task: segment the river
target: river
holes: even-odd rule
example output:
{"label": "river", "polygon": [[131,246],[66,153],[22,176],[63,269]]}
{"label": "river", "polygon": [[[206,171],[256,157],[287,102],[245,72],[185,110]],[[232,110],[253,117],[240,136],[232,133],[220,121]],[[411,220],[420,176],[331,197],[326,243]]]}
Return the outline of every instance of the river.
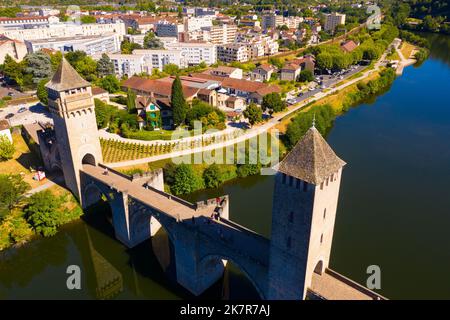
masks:
{"label": "river", "polygon": [[[366,104],[359,105],[337,119],[326,139],[337,153],[349,164],[344,168],[330,265],[333,269],[363,284],[367,279],[366,268],[370,265],[378,265],[381,270],[381,294],[392,299],[416,299],[425,298],[450,299],[450,187],[450,97],[449,93],[450,65],[450,37],[441,35],[426,35],[432,43],[431,57],[419,67],[408,67],[387,92]],[[55,237],[38,239],[20,248],[6,251],[0,261],[0,299],[38,298],[43,299],[90,299],[106,297],[125,299],[174,299],[193,298],[189,293],[169,279],[161,269],[148,241],[131,250],[127,249],[114,239],[111,226],[102,217],[65,225]],[[207,198],[222,194],[230,194],[230,218],[266,236],[270,234],[273,176],[257,176],[230,182],[218,189],[202,191],[186,197],[191,200]],[[256,293],[249,281],[232,265],[223,280],[205,292],[200,298],[221,298],[224,291],[229,298],[256,298]],[[66,286],[66,269],[68,265],[80,265],[82,273],[82,290],[68,290]]]}

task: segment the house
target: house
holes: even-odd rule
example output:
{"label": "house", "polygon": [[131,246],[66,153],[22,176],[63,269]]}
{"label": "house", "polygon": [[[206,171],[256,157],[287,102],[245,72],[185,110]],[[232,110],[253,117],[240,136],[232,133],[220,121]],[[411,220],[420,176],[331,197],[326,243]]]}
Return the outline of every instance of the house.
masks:
{"label": "house", "polygon": [[223,66],[219,66],[219,67],[209,70],[205,71],[204,73],[210,74],[214,76],[226,77],[238,79],[242,79],[243,77],[243,73],[242,69],[233,67]]}
{"label": "house", "polygon": [[315,57],[309,54],[295,59],[290,62],[292,62],[301,66],[302,70],[309,70],[314,73],[315,65]]}
{"label": "house", "polygon": [[11,143],[13,142],[12,136],[10,131],[10,127],[8,121],[6,120],[0,120],[0,136],[6,136]]}
{"label": "house", "polygon": [[26,54],[27,54],[27,50],[26,46],[23,42],[11,39],[5,36],[1,35],[0,36],[0,64],[3,64],[6,56],[8,55],[11,57],[16,61],[22,61]]}
{"label": "house", "polygon": [[261,82],[270,80],[271,77],[275,69],[272,65],[268,64],[262,64],[257,67],[251,72],[251,80],[256,81],[261,81]]}
{"label": "house", "polygon": [[98,87],[93,87],[92,90],[92,95],[94,99],[98,99],[105,103],[109,104],[110,103],[109,94],[107,91],[102,88]]}
{"label": "house", "polygon": [[349,40],[344,42],[343,42],[340,46],[343,51],[347,53],[349,53],[356,49],[359,46],[353,40]]}
{"label": "house", "polygon": [[138,120],[140,129],[142,129],[145,124],[155,130],[164,129],[173,129],[173,113],[170,104],[170,100],[162,98],[163,99],[156,99],[150,96],[138,96],[136,99],[136,107],[138,116]]}
{"label": "house", "polygon": [[301,71],[301,67],[300,65],[293,62],[287,62],[280,70],[280,80],[289,81],[296,81]]}

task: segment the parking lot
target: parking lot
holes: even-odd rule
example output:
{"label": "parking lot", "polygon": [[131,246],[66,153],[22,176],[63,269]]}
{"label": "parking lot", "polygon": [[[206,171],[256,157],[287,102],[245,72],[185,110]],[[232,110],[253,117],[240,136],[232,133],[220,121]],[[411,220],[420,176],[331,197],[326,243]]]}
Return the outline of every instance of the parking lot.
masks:
{"label": "parking lot", "polygon": [[327,74],[321,75],[316,75],[315,87],[308,90],[300,93],[301,95],[291,99],[287,99],[289,104],[296,104],[305,100],[319,92],[327,88],[329,88],[344,80],[365,69],[367,66],[356,65],[353,69],[348,70],[340,75],[336,73],[331,75]]}
{"label": "parking lot", "polygon": [[10,122],[10,126],[14,126],[39,122],[53,122],[50,114],[44,106],[39,103],[32,103],[30,104],[26,104],[10,106],[5,107],[0,109],[0,119],[6,119]]}

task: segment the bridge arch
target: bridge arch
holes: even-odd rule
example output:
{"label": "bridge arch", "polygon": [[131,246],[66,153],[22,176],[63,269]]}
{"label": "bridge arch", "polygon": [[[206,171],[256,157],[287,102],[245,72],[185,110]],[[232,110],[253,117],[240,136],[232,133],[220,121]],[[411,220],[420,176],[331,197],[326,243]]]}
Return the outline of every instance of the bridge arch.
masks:
{"label": "bridge arch", "polygon": [[[222,261],[225,260],[232,263],[243,273],[253,286],[261,299],[264,300],[265,298],[263,288],[264,283],[258,283],[252,276],[250,272],[248,272],[244,266],[234,259],[222,254],[208,254],[201,258],[199,265],[199,273],[201,274],[209,268],[215,265],[222,264],[222,268],[225,268]],[[262,279],[263,281],[266,279]]]}

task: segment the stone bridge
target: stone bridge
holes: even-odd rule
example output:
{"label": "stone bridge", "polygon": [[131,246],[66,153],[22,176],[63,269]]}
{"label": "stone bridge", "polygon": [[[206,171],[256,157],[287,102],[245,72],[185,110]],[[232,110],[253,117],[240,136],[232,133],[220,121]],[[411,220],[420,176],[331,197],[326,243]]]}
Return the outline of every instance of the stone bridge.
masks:
{"label": "stone bridge", "polygon": [[114,230],[117,238],[128,247],[133,247],[148,239],[162,227],[166,230],[174,249],[176,276],[178,283],[194,294],[199,295],[222,277],[226,261],[231,261],[241,269],[253,284],[262,299],[266,298],[270,244],[269,240],[254,232],[229,220],[228,215],[229,200],[227,196],[193,204],[164,192],[162,170],[143,176],[128,176],[102,165],[97,166],[84,164],[80,173],[80,186],[83,207],[88,207],[102,198],[108,201],[112,210]]}

